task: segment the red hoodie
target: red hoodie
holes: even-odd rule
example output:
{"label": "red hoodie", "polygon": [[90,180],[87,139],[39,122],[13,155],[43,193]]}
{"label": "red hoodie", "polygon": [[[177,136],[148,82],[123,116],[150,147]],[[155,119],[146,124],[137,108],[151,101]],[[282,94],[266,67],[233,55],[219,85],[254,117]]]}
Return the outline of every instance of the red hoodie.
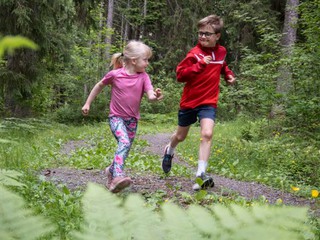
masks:
{"label": "red hoodie", "polygon": [[[202,105],[208,105],[216,108],[218,103],[219,91],[220,75],[224,74],[226,80],[229,75],[234,76],[233,72],[227,66],[225,59],[227,52],[225,48],[218,44],[212,48],[203,48],[199,42],[196,46],[189,51],[185,59],[180,62],[176,69],[177,81],[185,83],[180,103],[180,109],[186,109],[195,108]],[[208,64],[204,62],[203,58],[208,55],[212,57],[212,61]]]}

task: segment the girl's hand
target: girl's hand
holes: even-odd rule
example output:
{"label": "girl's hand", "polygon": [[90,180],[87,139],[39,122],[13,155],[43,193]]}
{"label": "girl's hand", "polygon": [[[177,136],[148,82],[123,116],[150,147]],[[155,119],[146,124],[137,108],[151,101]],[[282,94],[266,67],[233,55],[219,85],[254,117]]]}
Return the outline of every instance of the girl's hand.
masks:
{"label": "girl's hand", "polygon": [[89,112],[90,106],[86,104],[82,107],[82,114],[85,116],[89,114]]}
{"label": "girl's hand", "polygon": [[159,100],[163,99],[163,95],[160,88],[157,88],[155,91],[155,95],[157,100]]}

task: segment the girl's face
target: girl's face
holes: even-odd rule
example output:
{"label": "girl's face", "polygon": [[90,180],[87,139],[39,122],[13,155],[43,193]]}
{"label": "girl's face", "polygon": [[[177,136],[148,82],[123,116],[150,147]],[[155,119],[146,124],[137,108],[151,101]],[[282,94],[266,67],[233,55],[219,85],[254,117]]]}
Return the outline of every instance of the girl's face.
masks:
{"label": "girl's face", "polygon": [[220,33],[215,33],[213,29],[209,24],[198,29],[198,37],[199,43],[200,43],[202,47],[214,47],[219,39],[221,35]]}
{"label": "girl's face", "polygon": [[132,63],[133,63],[134,67],[136,72],[145,72],[146,69],[149,63],[149,58],[147,56],[143,56],[141,57],[137,58],[139,59],[134,59]]}

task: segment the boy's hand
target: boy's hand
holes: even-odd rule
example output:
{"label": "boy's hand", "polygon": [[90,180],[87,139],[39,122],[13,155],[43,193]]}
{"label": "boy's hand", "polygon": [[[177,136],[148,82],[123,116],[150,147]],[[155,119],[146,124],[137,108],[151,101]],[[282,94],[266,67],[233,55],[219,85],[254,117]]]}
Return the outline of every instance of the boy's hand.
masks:
{"label": "boy's hand", "polygon": [[207,64],[209,64],[212,59],[212,57],[210,56],[205,56],[203,59],[203,61]]}
{"label": "boy's hand", "polygon": [[236,81],[236,79],[231,75],[229,75],[226,81],[228,85],[233,85]]}
{"label": "boy's hand", "polygon": [[157,88],[155,91],[155,95],[157,100],[161,100],[163,97],[163,95],[160,88]]}

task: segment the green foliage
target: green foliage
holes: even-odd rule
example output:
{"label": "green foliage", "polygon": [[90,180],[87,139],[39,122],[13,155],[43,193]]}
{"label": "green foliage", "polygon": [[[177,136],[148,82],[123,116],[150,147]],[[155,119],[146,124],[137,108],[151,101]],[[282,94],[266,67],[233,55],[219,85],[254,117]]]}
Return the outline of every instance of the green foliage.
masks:
{"label": "green foliage", "polygon": [[57,149],[61,145],[62,139],[69,136],[66,133],[66,126],[54,124],[42,119],[25,119],[11,118],[1,121],[0,128],[1,136],[7,137],[0,144],[0,168],[13,169],[19,169],[19,171],[41,169],[48,165],[52,161],[56,161],[60,153]]}
{"label": "green foliage", "polygon": [[316,27],[319,20],[319,15],[320,9],[318,0],[313,1],[306,1],[300,5],[300,9],[301,19],[299,23],[301,27],[301,34],[306,39],[305,42],[299,42],[296,46],[291,57],[288,65],[289,65],[293,74],[293,83],[292,90],[288,96],[286,113],[287,117],[285,123],[287,127],[290,127],[292,132],[299,133],[312,141],[319,141],[320,125],[319,126],[320,103],[319,91],[320,87],[319,79],[320,71],[320,65],[318,60],[320,56],[319,42],[320,36],[320,30]]}
{"label": "green foliage", "polygon": [[0,169],[0,184],[2,184],[8,186],[20,186],[18,187],[25,186],[17,179],[23,175],[19,172],[12,170],[10,170]]}
{"label": "green foliage", "polygon": [[[44,239],[89,239],[90,235],[104,238],[108,234],[113,234],[118,228],[122,229],[121,233],[138,239],[151,234],[162,239],[188,239],[197,236],[193,239],[223,238],[230,239],[257,239],[256,234],[282,239],[316,239],[310,232],[318,233],[319,222],[317,218],[306,218],[306,208],[276,206],[265,206],[267,199],[263,198],[254,202],[243,198],[239,194],[226,189],[221,189],[221,193],[210,194],[205,191],[189,194],[176,183],[169,191],[178,193],[182,198],[168,198],[168,194],[161,189],[156,192],[144,195],[145,203],[139,196],[126,194],[112,195],[103,188],[90,185],[84,195],[82,191],[72,191],[63,184],[46,181],[44,177],[40,176],[38,171],[52,167],[71,166],[77,168],[87,168],[102,169],[112,160],[116,144],[106,123],[83,126],[67,126],[44,122],[13,120],[3,123],[6,136],[16,140],[15,145],[8,147],[7,143],[0,146],[0,163],[3,169],[17,169],[24,174],[18,175],[12,170],[0,170],[1,184],[10,185],[15,192],[24,198],[27,207],[31,208],[33,212],[49,220],[55,230],[48,233]],[[295,194],[310,198],[310,189],[317,189],[319,177],[318,164],[319,150],[308,142],[299,139],[301,142],[272,127],[267,120],[252,121],[247,118],[234,122],[216,124],[214,142],[208,171],[239,179],[262,182],[280,188],[284,191],[290,191],[292,185],[302,189]],[[146,147],[147,142],[139,139],[138,135],[128,159],[126,167],[139,174],[152,173],[163,177],[158,157],[141,151]],[[176,121],[174,115],[167,116],[146,114],[139,125],[139,134],[169,131]],[[196,166],[197,160],[197,149],[199,141],[199,128],[192,127],[188,138],[177,148],[177,154],[191,165]],[[191,169],[174,164],[172,172],[175,176],[191,177]],[[81,141],[82,145],[65,153],[64,144],[69,141]],[[172,203],[182,203],[189,208],[181,209]],[[204,205],[204,208],[191,204]],[[18,186],[21,181],[23,187]],[[19,210],[13,210],[19,214]],[[111,216],[113,221],[109,221]]]}
{"label": "green foliage", "polygon": [[[247,117],[233,122],[223,123],[218,123],[215,128],[213,143],[209,165],[209,170],[221,175],[243,180],[249,180],[261,182],[281,189],[285,191],[290,191],[292,186],[298,186],[304,190],[298,193],[306,197],[311,197],[311,189],[318,189],[320,176],[319,163],[320,156],[319,149],[316,143],[301,139],[295,139],[287,133],[273,127],[274,123],[270,123],[264,119],[252,122]],[[198,144],[199,134],[199,128],[192,128],[187,139],[178,148],[179,153],[192,164],[196,166],[197,152],[195,148]]]}
{"label": "green foliage", "polygon": [[69,239],[70,232],[79,228],[83,218],[80,201],[83,193],[75,190],[71,191],[63,184],[64,183],[56,185],[52,182],[46,181],[44,177],[38,177],[28,174],[27,174],[20,180],[25,183],[25,187],[18,192],[22,194],[27,203],[28,207],[32,209],[39,215],[41,215],[50,221],[55,227],[55,229],[47,239],[52,239],[53,235],[59,239]]}
{"label": "green foliage", "polygon": [[240,64],[240,73],[237,77],[238,81],[234,88],[226,88],[223,84],[221,90],[221,94],[219,106],[219,114],[221,114],[222,119],[231,120],[230,115],[234,117],[239,114],[244,115],[249,115],[255,117],[268,116],[274,103],[278,96],[276,94],[276,81],[278,74],[278,68],[281,63],[280,63],[278,54],[280,49],[278,43],[279,43],[280,35],[274,32],[276,31],[270,27],[267,22],[255,19],[251,19],[252,22],[256,23],[256,30],[260,35],[260,41],[257,43],[262,50],[263,51],[255,51],[245,46],[242,50],[242,60]]}
{"label": "green foliage", "polygon": [[[0,6],[2,10],[0,14],[1,21],[0,32],[5,35],[22,35],[34,41],[39,47],[39,51],[35,52],[23,49],[15,52],[15,54],[6,58],[6,66],[1,75],[1,83],[4,105],[4,109],[2,111],[5,116],[32,116],[45,113],[44,108],[49,108],[49,104],[43,105],[48,101],[38,101],[42,98],[50,99],[51,88],[54,82],[47,82],[44,76],[46,72],[50,72],[59,71],[59,66],[55,63],[65,62],[70,57],[68,52],[73,41],[73,37],[71,37],[72,27],[71,27],[74,13],[73,0],[66,0],[50,2],[46,1],[32,0],[17,4],[16,1],[1,1]],[[32,103],[32,96],[36,101]],[[41,84],[41,89],[38,88]]]}
{"label": "green foliage", "polygon": [[[312,235],[308,226],[303,223],[306,219],[307,209],[303,208],[277,207],[272,207],[256,206],[249,209],[235,205],[228,207],[219,205],[212,207],[207,210],[198,206],[190,206],[188,210],[181,209],[175,205],[167,203],[163,205],[160,213],[155,213],[144,206],[144,203],[138,195],[130,195],[123,201],[100,187],[90,184],[83,198],[83,203],[85,215],[85,223],[80,232],[73,233],[76,239],[104,239],[112,237],[114,239],[125,239],[129,238],[140,239],[222,239],[262,239],[311,239]],[[305,238],[304,234],[310,234]]]}
{"label": "green foliage", "polygon": [[2,58],[6,50],[9,54],[13,54],[15,49],[22,48],[29,48],[35,50],[39,49],[38,48],[38,46],[32,41],[27,38],[20,36],[7,36],[0,39],[0,58]]}
{"label": "green foliage", "polygon": [[[130,195],[124,200],[96,185],[90,183],[82,199],[82,204],[84,212],[84,218],[80,230],[71,232],[71,239],[105,239],[109,238],[116,239],[126,239],[130,238],[139,239],[221,239],[261,239],[314,239],[309,226],[305,224],[308,209],[295,207],[278,207],[256,206],[249,208],[241,207],[237,205],[224,206],[220,205],[212,206],[206,209],[192,204],[187,210],[182,209],[175,205],[168,203],[164,204],[158,213],[145,206],[145,202],[137,195]],[[0,186],[1,219],[0,236],[4,239],[11,237],[26,239],[34,239],[52,232],[55,224],[47,222],[48,217],[36,216],[31,215],[31,211],[24,208],[24,202],[21,198]],[[47,237],[44,239],[53,239]]]}
{"label": "green foliage", "polygon": [[25,203],[23,199],[15,194],[9,191],[0,185],[0,238],[3,239],[31,239],[29,240],[37,239],[42,236],[46,235],[54,230],[53,226],[46,218],[39,216],[34,216],[31,210],[25,208]]}

